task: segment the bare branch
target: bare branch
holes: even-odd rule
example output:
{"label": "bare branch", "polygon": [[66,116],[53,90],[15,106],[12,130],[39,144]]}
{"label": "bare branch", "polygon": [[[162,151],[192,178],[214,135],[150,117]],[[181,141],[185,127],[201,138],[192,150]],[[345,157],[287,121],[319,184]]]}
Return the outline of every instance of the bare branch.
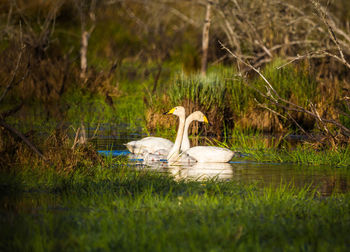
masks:
{"label": "bare branch", "polygon": [[[270,83],[261,72],[249,63],[245,61],[233,53],[225,46],[219,41],[220,44],[224,50],[225,50],[241,63],[258,73],[261,78],[265,81],[266,85],[266,93],[261,92],[260,90],[253,86],[249,86],[256,91],[263,97],[269,100],[274,105],[283,109],[287,111],[301,112],[307,114],[316,119],[319,123],[323,125],[323,129],[326,134],[332,137],[332,145],[334,148],[335,137],[333,133],[329,129],[326,124],[331,124],[339,128],[344,136],[350,137],[350,129],[349,129],[340,123],[332,119],[322,118],[312,103],[310,103],[311,111],[303,107],[293,103],[279,96],[277,92],[275,91]],[[288,117],[306,134],[306,132],[288,112],[287,113]],[[273,97],[270,91],[275,92]],[[269,111],[273,112],[270,108]]]}
{"label": "bare branch", "polygon": [[[239,57],[236,55],[229,49],[224,45],[223,45],[221,41],[218,41],[222,48],[223,49],[225,50],[240,62],[247,66],[248,67],[256,72],[265,82],[268,86],[268,92],[269,90],[273,91],[274,94],[277,95],[277,93],[270,83],[269,82],[261,72],[249,63],[243,60]],[[275,100],[277,99],[273,98],[272,94],[269,91],[269,96],[270,96]]]}
{"label": "bare branch", "polygon": [[0,120],[0,125],[7,129],[9,131],[16,136],[22,139],[22,141],[40,157],[45,160],[46,160],[43,154],[28,140],[28,138],[23,135],[23,134],[13,127],[5,123],[4,121]]}
{"label": "bare branch", "polygon": [[[324,7],[321,6],[319,2],[315,0],[311,0],[311,1],[323,22],[326,26],[329,34],[332,40],[337,47],[340,57],[336,55],[332,54],[328,52],[324,52],[328,55],[334,58],[343,63],[346,67],[350,69],[350,65],[347,61],[344,56],[344,54],[339,44],[338,40],[332,27],[328,21],[329,20],[330,20],[328,15],[327,12]],[[347,36],[342,32],[343,36],[345,35],[345,38],[349,39],[350,42],[350,38]]]}
{"label": "bare branch", "polygon": [[28,73],[28,72],[20,79],[16,81],[15,80],[20,64],[22,57],[24,52],[25,46],[22,41],[22,32],[20,32],[21,47],[17,59],[15,68],[11,76],[11,78],[9,82],[4,91],[0,97],[0,104],[10,89],[17,85],[18,84],[25,79]]}
{"label": "bare branch", "polygon": [[184,21],[194,26],[195,27],[199,28],[201,26],[198,24],[192,19],[188,17],[176,9],[172,7],[170,7],[170,12],[171,12],[175,15],[182,19]]}

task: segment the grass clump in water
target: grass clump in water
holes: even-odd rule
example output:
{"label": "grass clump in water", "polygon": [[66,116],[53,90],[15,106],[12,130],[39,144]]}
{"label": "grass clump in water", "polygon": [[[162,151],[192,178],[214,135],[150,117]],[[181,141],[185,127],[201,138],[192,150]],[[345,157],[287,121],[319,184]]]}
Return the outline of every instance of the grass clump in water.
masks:
{"label": "grass clump in water", "polygon": [[[188,113],[199,110],[205,113],[212,125],[208,131],[217,135],[221,135],[225,128],[230,129],[238,128],[258,130],[266,132],[281,132],[291,128],[291,122],[280,118],[273,113],[260,107],[257,102],[264,104],[267,102],[256,90],[266,91],[265,84],[259,76],[250,75],[248,81],[241,77],[236,69],[222,66],[211,67],[206,76],[200,75],[199,73],[186,75],[184,73],[176,75],[167,92],[166,93],[169,98],[168,102],[171,106],[182,105],[187,109]],[[285,62],[279,59],[275,59],[272,63],[267,65],[262,71],[265,77],[269,80],[281,97],[287,100],[305,107],[310,100],[314,102],[318,94],[318,84],[305,67],[296,67],[289,65],[281,69],[277,68]],[[307,129],[311,129],[315,126],[312,118],[296,113],[294,116],[297,122]],[[272,106],[272,109],[283,114],[280,108]]]}
{"label": "grass clump in water", "polygon": [[[233,79],[236,75],[235,71],[232,69],[221,67],[211,69],[205,77],[199,74],[186,75],[182,74],[176,76],[168,91],[169,101],[172,106],[181,104],[186,108],[189,113],[199,110],[203,112],[208,118],[212,126],[205,131],[220,135],[225,125],[231,128],[233,127],[233,116],[237,113],[247,105],[249,95],[248,94],[243,87],[244,85],[242,81],[238,79]],[[239,94],[242,96],[237,99],[233,98]],[[195,122],[196,128],[198,128],[198,126]]]}

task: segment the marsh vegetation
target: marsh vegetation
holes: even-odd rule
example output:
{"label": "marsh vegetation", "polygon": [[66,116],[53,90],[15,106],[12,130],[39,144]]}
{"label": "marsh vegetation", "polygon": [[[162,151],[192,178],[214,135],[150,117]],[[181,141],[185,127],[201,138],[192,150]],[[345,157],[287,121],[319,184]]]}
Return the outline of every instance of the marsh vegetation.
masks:
{"label": "marsh vegetation", "polygon": [[[350,132],[350,1],[292,0],[284,2],[269,0],[181,1],[105,1],[85,0],[31,1],[11,0],[0,3],[0,237],[0,251],[55,250],[201,250],[294,250],[347,251],[350,245],[347,237],[350,230],[349,202]],[[190,129],[191,145],[214,145],[231,149],[237,154],[230,164],[230,177],[223,179],[216,175],[204,178],[180,176],[180,171],[131,163],[125,156],[102,156],[98,150],[125,150],[123,143],[151,134],[175,140],[177,119],[162,113],[177,105],[184,106],[188,114],[199,109],[209,118],[210,126],[195,122]],[[251,176],[264,178],[277,169],[280,174],[268,183],[263,179],[244,179],[243,173],[260,170]],[[307,179],[295,182],[295,174]]]}

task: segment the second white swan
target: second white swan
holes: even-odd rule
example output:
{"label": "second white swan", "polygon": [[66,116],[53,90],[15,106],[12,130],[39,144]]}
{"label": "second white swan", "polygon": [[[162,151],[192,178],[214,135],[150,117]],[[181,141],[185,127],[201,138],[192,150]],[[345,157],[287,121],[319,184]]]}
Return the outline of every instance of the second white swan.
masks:
{"label": "second white swan", "polygon": [[[195,161],[203,163],[225,163],[230,161],[234,155],[234,152],[226,148],[217,147],[213,146],[198,146],[187,149],[180,154],[180,146],[181,146],[180,142],[183,137],[184,132],[185,128],[187,132],[189,126],[191,122],[187,121],[188,117],[185,123],[179,125],[178,133],[175,144],[169,153],[167,159],[170,164],[174,164],[178,162],[182,163],[186,162],[186,163]],[[207,118],[200,112],[197,117],[202,117],[202,120],[208,122]],[[182,125],[182,129],[180,128]],[[200,118],[197,119],[200,120]]]}

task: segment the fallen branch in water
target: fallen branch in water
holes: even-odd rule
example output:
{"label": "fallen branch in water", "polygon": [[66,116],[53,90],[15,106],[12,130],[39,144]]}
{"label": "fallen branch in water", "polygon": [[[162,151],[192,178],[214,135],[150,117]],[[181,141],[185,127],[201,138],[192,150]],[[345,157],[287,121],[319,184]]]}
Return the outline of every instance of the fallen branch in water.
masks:
{"label": "fallen branch in water", "polygon": [[28,139],[27,137],[26,137],[19,131],[15,128],[5,123],[4,121],[0,120],[0,125],[4,127],[6,129],[16,137],[22,138],[20,139],[31,149],[40,157],[44,160],[46,161],[46,159],[42,153],[42,152],[37,149]]}

